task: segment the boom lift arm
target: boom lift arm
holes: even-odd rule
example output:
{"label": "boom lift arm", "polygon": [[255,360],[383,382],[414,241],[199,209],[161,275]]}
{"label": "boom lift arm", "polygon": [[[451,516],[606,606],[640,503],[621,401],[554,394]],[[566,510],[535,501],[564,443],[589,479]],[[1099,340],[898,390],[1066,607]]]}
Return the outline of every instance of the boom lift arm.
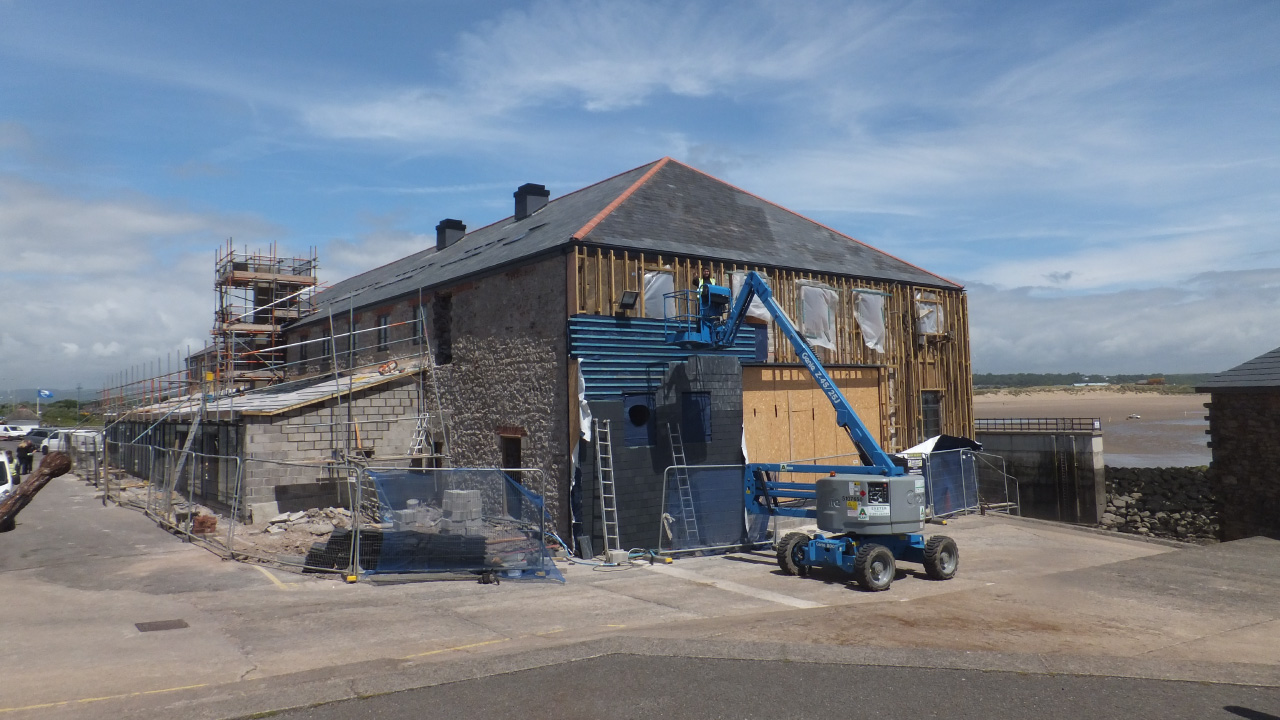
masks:
{"label": "boom lift arm", "polygon": [[[687,311],[668,319],[667,341],[688,348],[721,349],[732,346],[754,298],[759,298],[835,410],[837,424],[848,432],[867,469],[876,468],[872,473],[890,476],[902,475],[903,471],[878,444],[823,366],[817,355],[773,297],[772,291],[762,277],[753,270],[746,273],[742,290],[729,308],[732,295],[728,288],[711,284],[694,291],[672,293],[678,309]],[[697,313],[691,312],[696,303]]]}
{"label": "boom lift arm", "polygon": [[[785,574],[806,575],[812,567],[831,567],[850,573],[865,590],[887,590],[895,577],[897,560],[922,563],[929,578],[943,580],[953,577],[958,567],[958,550],[953,539],[939,535],[927,539],[920,533],[926,520],[926,496],[924,478],[907,475],[879,446],[820,362],[817,355],[776,301],[763,277],[747,271],[743,287],[736,301],[728,288],[704,282],[697,290],[666,294],[677,313],[668,315],[665,332],[667,342],[689,349],[724,349],[732,346],[753,299],[758,297],[836,411],[837,423],[846,430],[862,457],[863,466],[749,464],[743,469],[747,512],[817,519],[819,530],[832,535],[792,532],[776,543],[778,564]],[[777,482],[768,478],[768,473],[830,473],[810,484]],[[813,499],[813,508],[779,507],[778,498]]]}

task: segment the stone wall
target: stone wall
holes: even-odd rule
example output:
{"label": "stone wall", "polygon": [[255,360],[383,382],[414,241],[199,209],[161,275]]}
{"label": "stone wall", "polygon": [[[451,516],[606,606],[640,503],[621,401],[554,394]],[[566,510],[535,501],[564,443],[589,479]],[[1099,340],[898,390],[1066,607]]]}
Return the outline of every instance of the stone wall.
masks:
{"label": "stone wall", "polygon": [[1214,474],[1219,486],[1222,506],[1222,539],[1227,541],[1259,535],[1280,538],[1280,392],[1272,388],[1258,388],[1248,392],[1214,392],[1211,396],[1209,419]]}
{"label": "stone wall", "polygon": [[[378,316],[386,315],[392,324],[405,323],[389,329],[389,349],[379,352],[372,333],[361,334],[354,360],[356,366],[378,365],[396,355],[404,356],[425,349],[413,342],[418,308],[427,322],[426,335],[432,351],[439,352],[446,337],[451,356],[437,368],[440,399],[448,427],[453,466],[462,467],[498,467],[502,465],[501,437],[520,437],[521,466],[541,470],[542,476],[528,472],[522,480],[531,490],[545,495],[549,509],[563,531],[567,531],[569,514],[566,502],[569,470],[567,329],[565,295],[567,265],[563,256],[557,255],[544,260],[452,286],[417,293],[333,317],[339,369],[348,365],[346,332],[351,315],[358,330],[374,327]],[[290,332],[289,343],[324,337],[329,332],[327,321]],[[315,356],[320,344],[315,343],[306,369],[309,374],[329,371],[329,362]],[[429,371],[423,375],[427,411],[434,412],[436,391]],[[297,361],[297,348],[293,348],[289,360]]]}
{"label": "stone wall", "polygon": [[1207,468],[1119,468],[1107,466],[1106,471],[1106,511],[1101,518],[1103,527],[1121,532],[1193,542],[1214,542],[1220,537],[1220,504]]}
{"label": "stone wall", "polygon": [[[453,463],[457,467],[502,467],[501,437],[520,437],[521,466],[541,470],[542,478],[529,472],[522,480],[531,490],[544,495],[548,508],[562,532],[568,530],[569,518],[567,499],[569,476],[567,323],[565,306],[566,262],[559,256],[450,288],[450,316],[451,362],[438,367],[442,403],[447,414]],[[445,330],[436,326],[441,316],[428,309],[429,337],[436,338]],[[427,385],[428,408],[434,407],[434,389]]]}

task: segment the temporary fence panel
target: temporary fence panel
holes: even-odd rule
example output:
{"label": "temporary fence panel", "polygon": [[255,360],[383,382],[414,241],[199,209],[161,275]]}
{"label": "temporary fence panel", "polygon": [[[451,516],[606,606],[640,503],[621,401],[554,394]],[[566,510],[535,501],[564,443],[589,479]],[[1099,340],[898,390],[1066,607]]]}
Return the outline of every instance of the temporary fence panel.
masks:
{"label": "temporary fence panel", "polygon": [[922,471],[925,478],[928,501],[935,517],[991,510],[1003,512],[1016,512],[1016,498],[1010,498],[1010,484],[1003,470],[1003,460],[999,457],[962,449],[928,453],[923,456]]}
{"label": "temporary fence panel", "polygon": [[717,465],[712,466],[671,466],[664,471],[663,512],[659,534],[659,552],[683,552],[701,550],[736,549],[765,542],[769,530],[766,517],[745,514],[744,467],[740,465]]}
{"label": "temporary fence panel", "polygon": [[[377,495],[381,516],[379,524],[360,535],[362,569],[368,573],[494,572],[507,579],[564,581],[544,541],[547,521],[543,499],[499,469],[460,469],[411,470],[381,469],[367,471]],[[520,470],[522,479],[532,479],[538,470]]]}

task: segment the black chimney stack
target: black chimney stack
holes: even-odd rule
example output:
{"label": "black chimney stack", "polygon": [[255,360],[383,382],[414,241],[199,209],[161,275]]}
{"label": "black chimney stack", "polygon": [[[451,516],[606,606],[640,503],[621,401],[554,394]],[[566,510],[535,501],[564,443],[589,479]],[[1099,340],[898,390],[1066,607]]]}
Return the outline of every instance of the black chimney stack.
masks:
{"label": "black chimney stack", "polygon": [[466,231],[466,225],[459,220],[455,219],[444,219],[436,226],[437,242],[436,250],[439,251],[455,243],[465,235]]}
{"label": "black chimney stack", "polygon": [[515,199],[515,220],[517,221],[525,219],[545,206],[548,202],[550,193],[543,185],[527,183],[518,188],[513,195]]}

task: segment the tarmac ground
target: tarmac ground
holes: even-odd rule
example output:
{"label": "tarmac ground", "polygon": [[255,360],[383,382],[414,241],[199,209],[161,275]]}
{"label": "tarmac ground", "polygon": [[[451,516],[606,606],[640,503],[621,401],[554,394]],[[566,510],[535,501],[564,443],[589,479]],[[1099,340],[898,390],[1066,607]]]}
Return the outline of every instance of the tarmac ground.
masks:
{"label": "tarmac ground", "polygon": [[[770,552],[742,553],[609,570],[566,564],[566,583],[433,582],[387,585],[297,575],[258,565],[229,562],[171,535],[134,510],[103,504],[97,490],[70,474],[52,482],[19,517],[15,531],[0,535],[0,602],[4,618],[0,662],[0,716],[52,718],[148,717],[229,718],[290,709],[296,717],[398,717],[373,713],[375,702],[422,708],[414,693],[466,692],[493,700],[522,687],[537,709],[523,716],[601,717],[594,702],[616,705],[616,717],[639,717],[638,707],[661,706],[661,714],[707,716],[705,700],[735,681],[745,696],[798,667],[910,687],[923,682],[1006,691],[1010,714],[1031,696],[1057,707],[1077,696],[1078,717],[1138,712],[1159,691],[1186,698],[1177,713],[1151,706],[1165,717],[1208,717],[1190,710],[1210,708],[1223,717],[1280,718],[1280,542],[1261,537],[1202,548],[996,515],[963,517],[938,530],[958,540],[962,563],[956,579],[936,583],[905,562],[888,592],[863,593],[838,573],[802,578],[781,575]],[[799,716],[814,715],[854,691],[839,684],[795,707]],[[325,703],[359,700],[346,715],[323,715]],[[640,699],[644,688],[663,697],[657,706]],[[723,716],[760,716],[767,704],[748,705],[758,711]],[[580,692],[589,676],[600,697]],[[1101,710],[1097,698],[1111,698],[1113,713]],[[891,714],[916,713],[907,700]]]}

